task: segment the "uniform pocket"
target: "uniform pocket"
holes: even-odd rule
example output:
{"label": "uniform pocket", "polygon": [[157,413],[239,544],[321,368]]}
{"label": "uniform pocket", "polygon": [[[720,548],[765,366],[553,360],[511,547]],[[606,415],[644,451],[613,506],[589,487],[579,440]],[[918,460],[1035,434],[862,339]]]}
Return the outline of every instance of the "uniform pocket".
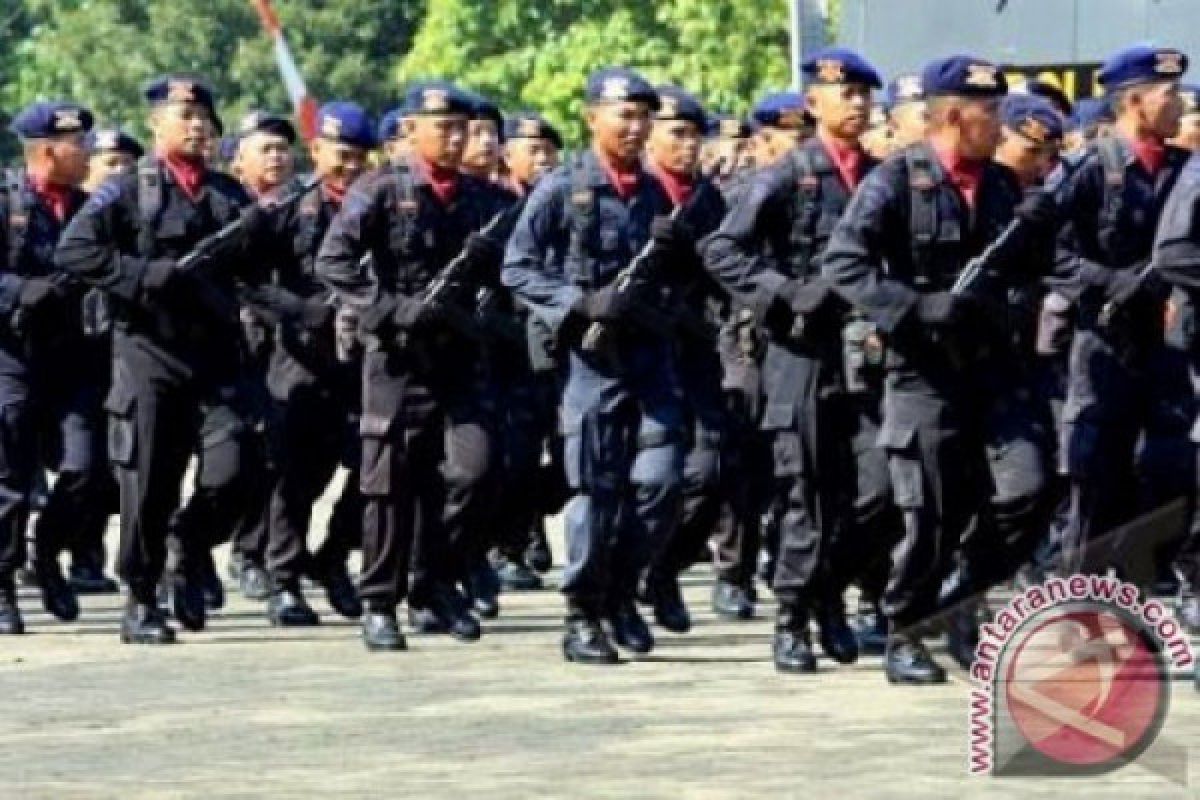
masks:
{"label": "uniform pocket", "polygon": [[580,425],[578,452],[578,465],[579,487],[586,493],[614,493],[619,491],[624,484],[623,468],[632,461],[632,432],[620,414],[607,412],[590,412],[584,414]]}
{"label": "uniform pocket", "polygon": [[773,437],[772,446],[775,477],[788,478],[804,474],[804,468],[803,449],[800,434],[793,432],[778,432]]}
{"label": "uniform pocket", "polygon": [[893,486],[893,494],[897,506],[902,509],[917,509],[923,505],[923,474],[920,461],[909,453],[890,452],[889,457],[889,471]]}
{"label": "uniform pocket", "polygon": [[362,495],[379,497],[389,495],[392,490],[394,444],[382,435],[364,435],[361,441],[361,456],[359,482]]}
{"label": "uniform pocket", "polygon": [[107,434],[107,452],[111,462],[122,467],[132,467],[136,458],[136,397],[128,388],[125,381],[119,380],[119,372],[104,402],[104,410],[109,414]]}

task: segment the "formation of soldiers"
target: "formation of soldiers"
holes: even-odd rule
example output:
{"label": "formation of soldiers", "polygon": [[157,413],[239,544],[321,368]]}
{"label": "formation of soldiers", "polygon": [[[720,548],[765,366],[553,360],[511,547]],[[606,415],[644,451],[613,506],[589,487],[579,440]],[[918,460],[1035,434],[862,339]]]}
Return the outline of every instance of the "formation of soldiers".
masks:
{"label": "formation of soldiers", "polygon": [[[370,651],[405,649],[397,608],[406,603],[409,627],[475,641],[506,590],[539,588],[551,561],[543,520],[561,511],[566,529],[564,658],[605,665],[655,647],[642,607],[673,634],[690,629],[679,576],[699,560],[713,560],[713,610],[735,620],[754,616],[760,574],[777,599],[773,660],[781,672],[815,672],[817,648],[840,665],[881,651],[889,681],[924,685],[947,678],[923,641],[945,633],[952,658],[969,664],[985,591],[1005,581],[1113,569],[1149,587],[1161,572],[1177,572],[1184,622],[1200,630],[1200,532],[1195,531],[1196,407],[1192,293],[1200,290],[1200,174],[1197,90],[1180,85],[1188,58],[1169,48],[1134,47],[1113,55],[1098,75],[1106,97],[1072,102],[1038,81],[1010,89],[999,67],[975,56],[945,57],[887,83],[859,53],[831,47],[805,60],[806,90],[763,96],[747,120],[712,113],[680,86],[653,86],[631,69],[604,68],[586,81],[587,145],[566,155],[558,132],[535,112],[505,114],[491,101],[442,80],[413,84],[378,126],[351,101],[324,105],[307,151],[312,173],[297,176],[297,132],[282,114],[251,112],[224,141],[212,89],[194,76],[167,76],[148,84],[150,153],[121,131],[94,129],[92,113],[76,102],[39,102],[14,117],[25,155],[0,192],[0,634],[24,631],[14,586],[22,570],[55,618],[75,619],[78,592],[117,590],[104,571],[103,529],[119,508],[124,643],[168,644],[177,625],[195,632],[224,600],[212,548],[231,540],[233,577],[276,626],[317,625],[302,581],[322,586],[336,614],[359,619]],[[312,509],[343,465],[347,474],[319,548],[309,550]],[[1149,511],[1157,514],[1149,560],[1114,542]],[[27,524],[44,469],[56,473],[27,538]],[[843,598],[855,583],[861,598],[851,625]],[[363,550],[357,581],[346,567],[353,549]],[[183,502],[182,483],[194,458],[193,486]]]}

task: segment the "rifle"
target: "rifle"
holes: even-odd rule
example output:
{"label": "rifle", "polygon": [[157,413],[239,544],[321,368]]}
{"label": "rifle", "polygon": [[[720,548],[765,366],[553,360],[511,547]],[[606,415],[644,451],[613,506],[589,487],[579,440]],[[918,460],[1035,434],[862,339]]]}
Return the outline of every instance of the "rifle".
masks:
{"label": "rifle", "polygon": [[[981,283],[988,277],[992,263],[997,259],[997,254],[1004,248],[1011,244],[1023,227],[1022,219],[1014,217],[996,238],[986,246],[982,252],[970,259],[951,287],[950,292],[956,296],[965,296],[974,292]],[[964,353],[959,345],[937,334],[934,338],[944,346],[956,368],[963,368],[969,363],[968,354]]]}
{"label": "rifle", "polygon": [[[1098,325],[1103,329],[1110,329],[1130,300],[1137,294],[1136,290],[1128,295],[1122,303],[1115,300],[1110,300],[1104,304],[1097,318]],[[1148,263],[1138,270],[1135,280],[1137,289],[1141,288],[1146,282],[1154,268],[1153,263]]]}
{"label": "rifle", "polygon": [[957,278],[951,289],[952,294],[960,296],[968,294],[987,275],[989,262],[993,260],[1000,249],[1008,245],[1022,226],[1022,221],[1018,218],[1014,218],[994,240],[979,254],[971,259]]}
{"label": "rifle", "polygon": [[[473,265],[469,263],[466,246],[446,265],[419,296],[420,305],[427,309],[435,309],[448,326],[460,334],[483,344],[485,343],[485,331],[480,323],[478,302],[469,309],[460,301],[468,288],[478,282],[478,276],[472,274]],[[509,238],[525,204],[520,202],[496,214],[477,234],[483,238],[492,238],[502,244]]]}
{"label": "rifle", "polygon": [[[619,296],[627,296],[634,301],[631,305],[635,310],[634,316],[652,329],[661,330],[666,326],[661,320],[661,313],[656,315],[654,310],[645,308],[645,304],[636,303],[636,293],[649,282],[657,266],[658,247],[653,239],[645,243],[627,266],[619,272],[613,282]],[[591,323],[586,330],[581,341],[581,349],[585,352],[594,355],[606,353],[611,355],[614,351],[614,326],[610,323],[596,321]],[[678,220],[684,212],[685,205],[675,206],[668,218]],[[689,201],[693,200],[701,193],[695,192]]]}
{"label": "rifle", "polygon": [[[241,215],[217,231],[198,242],[193,249],[177,262],[176,268],[184,272],[192,273],[199,272],[235,250],[243,241],[246,234],[245,215]],[[299,186],[270,208],[271,213],[278,213],[293,206],[320,184],[320,178],[314,174],[302,181]]]}
{"label": "rifle", "polygon": [[[219,319],[236,318],[239,307],[238,301],[219,289],[206,279],[207,272],[242,245],[247,234],[246,218],[243,214],[199,242],[186,254],[176,262],[175,268],[182,273],[196,278],[189,287],[196,300]],[[279,213],[294,206],[306,195],[320,184],[319,176],[313,175],[301,182],[299,186],[270,208],[270,213]]]}

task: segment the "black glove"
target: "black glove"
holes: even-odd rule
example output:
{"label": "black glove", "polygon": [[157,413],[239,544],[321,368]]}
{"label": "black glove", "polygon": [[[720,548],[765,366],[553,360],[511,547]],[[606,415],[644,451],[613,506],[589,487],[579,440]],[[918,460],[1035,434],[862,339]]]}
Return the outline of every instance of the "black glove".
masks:
{"label": "black glove", "polygon": [[395,313],[391,316],[394,323],[400,330],[412,330],[435,323],[441,316],[441,311],[437,305],[431,305],[414,298],[399,298]]}
{"label": "black glove", "polygon": [[1144,273],[1144,265],[1139,265],[1133,268],[1114,270],[1110,273],[1107,289],[1108,305],[1117,308],[1121,308],[1139,296],[1149,299],[1165,301],[1170,291],[1169,285],[1154,270]]}
{"label": "black glove", "polygon": [[503,251],[502,247],[487,237],[474,232],[465,239],[463,249],[464,256],[471,269],[472,273],[476,274],[493,266],[499,264],[503,257]]}
{"label": "black glove", "polygon": [[616,287],[612,285],[586,293],[578,305],[576,310],[589,320],[599,322],[613,322],[619,320],[624,314],[627,309],[628,304],[626,296],[617,291]]}
{"label": "black glove", "polygon": [[18,300],[20,307],[30,311],[35,311],[62,298],[63,293],[59,286],[47,279],[41,278],[26,278],[19,292]]}
{"label": "black glove", "polygon": [[916,307],[916,316],[918,321],[924,325],[935,328],[944,328],[952,326],[962,317],[966,305],[964,298],[947,291],[920,295]]}
{"label": "black glove", "polygon": [[141,281],[143,288],[150,291],[161,291],[165,289],[178,278],[179,273],[174,262],[166,259],[157,259],[147,262]]}
{"label": "black glove", "polygon": [[657,245],[665,250],[674,250],[691,242],[694,237],[691,228],[678,217],[659,215],[652,220],[650,231],[651,237]]}
{"label": "black glove", "polygon": [[241,217],[243,228],[248,238],[252,239],[262,235],[270,230],[272,224],[273,214],[272,210],[264,207],[258,203],[252,203],[242,208]]}
{"label": "black glove", "polygon": [[1040,229],[1048,229],[1054,226],[1058,217],[1057,202],[1052,194],[1042,189],[1031,189],[1026,191],[1023,197],[1014,208],[1014,214],[1024,223],[1032,227]]}

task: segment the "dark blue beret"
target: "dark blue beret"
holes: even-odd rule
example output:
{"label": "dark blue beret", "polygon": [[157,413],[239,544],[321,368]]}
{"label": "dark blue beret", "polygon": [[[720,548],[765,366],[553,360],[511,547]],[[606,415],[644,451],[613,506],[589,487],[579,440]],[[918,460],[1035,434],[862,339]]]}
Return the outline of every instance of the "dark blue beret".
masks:
{"label": "dark blue beret", "polygon": [[323,105],[318,111],[316,123],[316,135],[324,139],[360,148],[369,149],[375,146],[374,126],[367,112],[358,104],[346,101],[335,101]]}
{"label": "dark blue beret", "polygon": [[463,90],[470,99],[473,106],[468,116],[472,119],[478,119],[491,120],[495,125],[498,133],[503,136],[504,124],[504,117],[498,105],[487,97],[475,92]]}
{"label": "dark blue beret", "polygon": [[243,116],[238,126],[237,133],[241,138],[256,133],[268,133],[284,137],[290,143],[295,143],[297,136],[295,128],[289,119],[281,115],[266,111],[252,110]]}
{"label": "dark blue beret", "polygon": [[20,111],[14,118],[9,129],[22,139],[39,139],[74,133],[85,133],[92,128],[94,121],[93,113],[79,104],[65,101],[47,101],[33,103]]}
{"label": "dark blue beret", "polygon": [[1122,50],[1110,57],[1102,66],[1097,76],[1098,82],[1108,91],[1151,82],[1180,79],[1187,70],[1189,61],[1186,55],[1175,49],[1139,45]]}
{"label": "dark blue beret", "polygon": [[460,114],[469,116],[475,112],[475,104],[470,95],[450,82],[441,80],[432,80],[412,84],[405,92],[403,106],[406,116]]}
{"label": "dark blue beret", "polygon": [[1191,114],[1200,113],[1200,86],[1192,84],[1180,86],[1180,94],[1183,104],[1184,114]]}
{"label": "dark blue beret", "polygon": [[813,125],[813,118],[807,110],[804,96],[798,92],[785,91],[766,94],[756,103],[751,112],[752,121],[758,126],[791,129],[799,129]]}
{"label": "dark blue beret", "polygon": [[87,147],[90,153],[109,152],[120,152],[127,153],[135,158],[141,158],[144,154],[144,149],[137,140],[120,129],[109,128],[107,129],[95,129],[90,132],[86,140]]}
{"label": "dark blue beret", "polygon": [[752,132],[751,127],[747,121],[742,118],[729,114],[719,113],[711,116],[708,125],[708,135],[715,138],[734,139],[748,138]]}
{"label": "dark blue beret", "polygon": [[1069,116],[1074,106],[1064,91],[1056,85],[1047,81],[1037,79],[1033,79],[1025,82],[1021,88],[1028,94],[1040,97],[1050,102],[1062,116]]}
{"label": "dark blue beret", "polygon": [[1079,131],[1096,124],[1104,122],[1113,122],[1114,114],[1110,102],[1105,98],[1088,97],[1078,100],[1067,122],[1066,130],[1073,131]]}
{"label": "dark blue beret", "polygon": [[213,90],[203,81],[193,76],[183,75],[167,75],[156,78],[145,85],[143,92],[145,98],[152,107],[174,102],[199,104],[207,109],[212,117],[216,120],[215,97]]}
{"label": "dark blue beret", "polygon": [[504,133],[506,139],[526,138],[537,139],[548,139],[558,148],[562,148],[563,143],[560,133],[547,121],[536,112],[528,111],[522,111],[509,115],[506,119]]}
{"label": "dark blue beret", "polygon": [[383,142],[389,141],[397,137],[400,133],[402,120],[408,115],[403,108],[394,108],[387,111],[382,117],[379,123],[377,133],[378,141]]}
{"label": "dark blue beret", "polygon": [[884,109],[890,113],[895,108],[906,103],[922,101],[926,98],[920,75],[915,73],[906,73],[897,76],[888,83],[884,94],[883,103]]}
{"label": "dark blue beret", "polygon": [[807,58],[802,64],[801,68],[809,84],[822,85],[859,84],[878,89],[883,85],[878,71],[858,53],[845,48],[829,47],[821,50]]}
{"label": "dark blue beret", "polygon": [[956,55],[932,61],[925,66],[921,74],[922,87],[927,96],[999,97],[1007,93],[1007,80],[997,65],[982,59],[964,55]]}
{"label": "dark blue beret", "polygon": [[658,109],[658,96],[652,85],[636,72],[627,68],[611,67],[593,72],[588,79],[586,89],[586,100],[589,104],[607,102],[642,102],[648,104],[653,111]]}
{"label": "dark blue beret", "polygon": [[1039,145],[1053,144],[1062,140],[1064,129],[1063,117],[1049,101],[1043,98],[1028,94],[1010,94],[1002,100],[1000,116],[1004,126]]}
{"label": "dark blue beret", "polygon": [[655,113],[655,118],[661,120],[682,120],[691,122],[697,126],[701,132],[706,130],[708,117],[701,103],[693,96],[681,88],[673,85],[660,85],[656,90],[658,95],[659,105]]}

